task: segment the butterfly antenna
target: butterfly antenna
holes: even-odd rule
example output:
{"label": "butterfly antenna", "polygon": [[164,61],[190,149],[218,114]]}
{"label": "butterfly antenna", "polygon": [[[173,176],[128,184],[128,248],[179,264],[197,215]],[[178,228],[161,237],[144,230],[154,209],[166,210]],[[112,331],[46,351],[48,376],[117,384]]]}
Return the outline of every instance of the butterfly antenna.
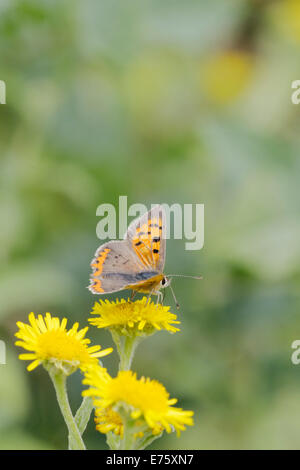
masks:
{"label": "butterfly antenna", "polygon": [[178,277],[189,278],[201,280],[203,279],[203,276],[194,276],[186,275],[176,274],[172,274],[170,275],[166,275],[167,278]]}
{"label": "butterfly antenna", "polygon": [[181,308],[180,307],[180,306],[177,300],[173,289],[170,283],[169,286],[171,290],[175,303],[177,309]]}

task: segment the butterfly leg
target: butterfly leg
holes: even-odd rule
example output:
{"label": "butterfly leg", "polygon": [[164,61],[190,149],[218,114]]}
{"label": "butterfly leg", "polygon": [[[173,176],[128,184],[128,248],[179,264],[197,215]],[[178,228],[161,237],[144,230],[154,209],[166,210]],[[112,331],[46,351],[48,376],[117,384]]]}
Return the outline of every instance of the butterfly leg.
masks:
{"label": "butterfly leg", "polygon": [[165,297],[166,292],[165,289],[162,293],[161,291],[162,299],[162,303],[161,301],[162,305],[163,305]]}
{"label": "butterfly leg", "polygon": [[137,291],[132,290],[132,292],[130,298],[130,302],[132,302],[137,293]]}
{"label": "butterfly leg", "polygon": [[151,290],[148,295],[147,298],[146,304],[147,303],[148,304],[150,298],[150,302],[151,300],[151,295],[153,294],[153,290]]}
{"label": "butterfly leg", "polygon": [[157,300],[156,305],[160,304],[159,303],[160,298],[162,301],[161,303],[163,304],[163,299],[164,297],[162,292],[160,291],[158,291],[157,294]]}

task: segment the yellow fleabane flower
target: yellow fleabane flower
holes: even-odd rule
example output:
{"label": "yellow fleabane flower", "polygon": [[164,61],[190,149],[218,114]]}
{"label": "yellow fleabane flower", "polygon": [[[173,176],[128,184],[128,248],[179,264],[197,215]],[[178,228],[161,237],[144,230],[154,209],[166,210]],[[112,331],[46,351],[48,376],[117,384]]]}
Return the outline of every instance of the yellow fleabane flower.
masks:
{"label": "yellow fleabane flower", "polygon": [[99,328],[107,328],[115,330],[122,334],[136,334],[134,335],[150,334],[157,330],[164,330],[174,333],[180,330],[173,325],[181,323],[177,319],[176,315],[171,313],[168,306],[164,306],[160,304],[156,304],[145,297],[141,299],[133,302],[129,300],[122,299],[115,302],[105,301],[96,302],[91,313],[99,316],[94,318],[90,318],[89,322],[93,325]]}
{"label": "yellow fleabane flower", "polygon": [[21,360],[32,360],[27,369],[30,371],[37,367],[41,363],[49,363],[64,371],[67,374],[74,372],[79,367],[82,371],[88,366],[92,364],[98,365],[98,358],[105,356],[112,352],[112,347],[101,351],[101,346],[97,345],[88,348],[90,340],[85,337],[88,327],[78,330],[79,323],[75,323],[70,330],[66,330],[67,319],[63,318],[61,322],[58,317],[51,317],[50,313],[46,313],[45,317],[38,315],[37,319],[33,313],[29,313],[29,325],[22,322],[16,322],[20,330],[14,335],[19,339],[15,344],[31,352],[18,355]]}
{"label": "yellow fleabane flower", "polygon": [[201,73],[201,81],[204,92],[208,96],[210,100],[219,105],[226,105],[234,101],[247,87],[252,77],[253,67],[253,60],[250,55],[242,51],[226,51],[210,58],[202,64]]}
{"label": "yellow fleabane flower", "polygon": [[[90,385],[91,388],[83,392],[85,396],[92,396],[96,410],[96,416],[108,415],[108,410],[112,409],[118,413],[123,406],[129,411],[130,418],[137,422],[146,424],[151,430],[153,435],[161,433],[163,429],[169,433],[176,429],[177,434],[186,429],[186,425],[193,425],[193,411],[185,411],[179,408],[173,406],[177,401],[177,399],[170,399],[169,394],[163,385],[157,381],[143,377],[137,379],[136,374],[131,371],[120,371],[116,378],[112,378],[108,373],[104,374],[99,368],[89,368],[85,373],[84,384]],[[110,430],[115,430],[116,415],[111,422]],[[102,426],[97,428],[102,432],[109,432]],[[109,420],[106,419],[105,424],[109,425]],[[119,428],[117,432],[122,433]]]}
{"label": "yellow fleabane flower", "polygon": [[295,44],[299,44],[300,40],[300,5],[299,0],[283,0],[285,1],[271,3],[270,8],[269,7],[271,20],[274,24],[276,29],[287,39],[295,43]]}
{"label": "yellow fleabane flower", "polygon": [[95,413],[95,417],[96,429],[100,432],[105,434],[112,431],[117,435],[123,436],[123,424],[122,419],[119,413],[113,410],[111,407],[105,409],[101,408],[96,408]]}

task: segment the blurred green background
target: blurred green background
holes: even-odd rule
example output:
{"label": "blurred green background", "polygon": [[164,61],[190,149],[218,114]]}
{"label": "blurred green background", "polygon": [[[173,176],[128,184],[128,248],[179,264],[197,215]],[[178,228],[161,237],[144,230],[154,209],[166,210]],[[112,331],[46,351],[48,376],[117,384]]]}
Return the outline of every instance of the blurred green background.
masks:
{"label": "blurred green background", "polygon": [[[300,108],[291,103],[291,82],[300,78],[300,1],[192,0],[0,0],[0,79],[7,83],[7,105],[0,105],[0,207],[1,227],[0,336],[7,344],[7,365],[0,365],[0,448],[5,449],[58,449],[66,447],[67,433],[56,402],[52,385],[42,366],[28,374],[25,362],[16,359],[20,351],[14,345],[15,321],[26,321],[29,311],[69,317],[69,327],[76,319],[84,327],[96,298],[86,288],[91,270],[89,264],[100,241],[96,238],[96,207],[103,202],[118,204],[119,195],[128,195],[128,203],[205,203],[205,247],[200,251],[184,251],[184,241],[168,240],[166,272],[204,275],[203,282],[178,278],[173,283],[180,305],[181,332],[171,336],[164,331],[146,340],[139,348],[132,367],[139,373],[160,380],[183,408],[195,410],[195,424],[178,438],[173,434],[162,437],[151,448],[189,449],[300,448],[300,368],[291,363],[291,341],[300,338],[299,281],[300,235],[299,200]],[[88,448],[106,448],[104,436],[95,431],[92,419],[85,435]],[[79,405],[82,386],[79,372],[69,379],[70,397],[73,409]],[[104,347],[111,346],[110,334],[90,327],[89,336]],[[104,362],[113,375],[117,371],[116,353]],[[166,301],[175,309],[169,292]]]}

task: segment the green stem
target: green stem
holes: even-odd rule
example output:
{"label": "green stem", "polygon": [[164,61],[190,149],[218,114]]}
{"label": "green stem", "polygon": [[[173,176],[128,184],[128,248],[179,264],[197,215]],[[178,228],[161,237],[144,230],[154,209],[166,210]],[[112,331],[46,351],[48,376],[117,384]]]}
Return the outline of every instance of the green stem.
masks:
{"label": "green stem", "polygon": [[132,436],[130,419],[128,415],[128,412],[125,412],[125,410],[119,410],[123,423],[123,436],[121,440],[120,441],[120,450],[131,450],[132,448],[133,441]]}
{"label": "green stem", "polygon": [[[87,425],[90,418],[91,413],[93,409],[93,405],[92,398],[90,397],[84,397],[81,404],[76,413],[74,418],[79,432],[82,437]],[[69,434],[69,449],[71,450],[75,450],[76,448],[76,442],[74,442],[72,435]]]}
{"label": "green stem", "polygon": [[122,353],[120,356],[119,370],[121,371],[125,371],[130,369],[133,358],[134,352],[137,344],[136,343],[136,339],[134,336],[133,338],[129,336],[124,336],[123,339],[123,346]]}
{"label": "green stem", "polygon": [[119,450],[120,446],[120,437],[119,435],[115,435],[114,432],[111,431],[106,434],[107,445],[109,446],[110,450]]}
{"label": "green stem", "polygon": [[62,371],[57,371],[49,370],[49,373],[54,385],[59,406],[63,416],[69,432],[70,447],[74,450],[85,450],[85,446],[83,442],[82,438],[75,421],[69,404],[66,387],[66,376]]}
{"label": "green stem", "polygon": [[80,406],[77,411],[75,415],[75,421],[79,431],[81,435],[83,434],[90,418],[91,413],[93,409],[93,402],[91,397],[84,397]]}
{"label": "green stem", "polygon": [[124,371],[130,369],[134,354],[136,348],[139,343],[141,338],[136,336],[120,335],[115,331],[111,330],[112,337],[117,347],[118,352],[120,359],[119,367],[119,371]]}
{"label": "green stem", "polygon": [[153,441],[161,437],[162,435],[162,433],[161,433],[157,435],[153,435],[152,432],[151,432],[146,433],[145,431],[145,434],[143,438],[140,438],[135,448],[135,450],[142,450],[149,446]]}

